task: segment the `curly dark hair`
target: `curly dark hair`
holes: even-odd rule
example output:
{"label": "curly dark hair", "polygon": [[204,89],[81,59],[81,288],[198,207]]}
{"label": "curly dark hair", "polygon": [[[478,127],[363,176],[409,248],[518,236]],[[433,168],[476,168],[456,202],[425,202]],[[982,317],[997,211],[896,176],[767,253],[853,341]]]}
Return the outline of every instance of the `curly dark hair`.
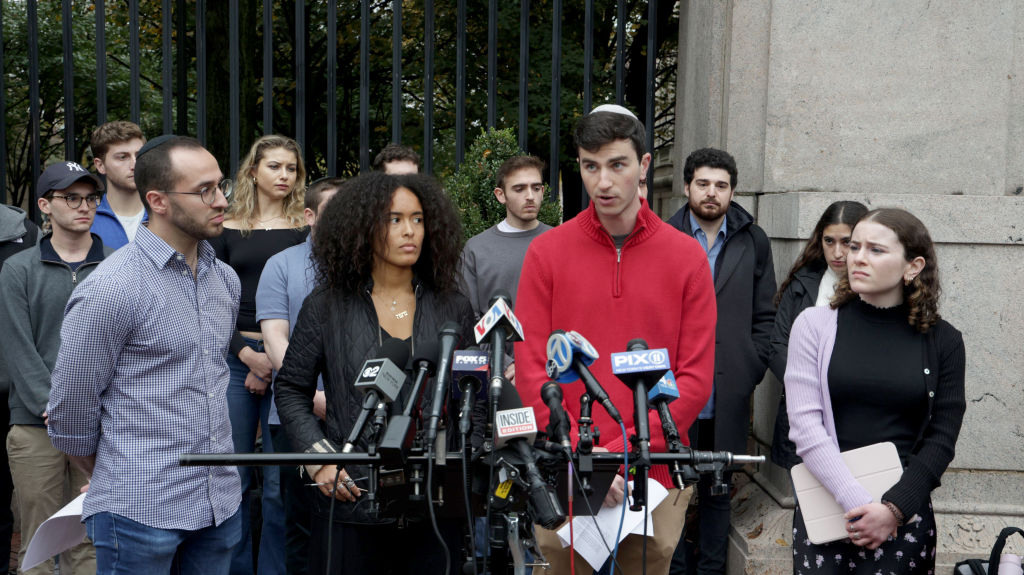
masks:
{"label": "curly dark hair", "polygon": [[463,236],[461,222],[448,197],[434,178],[416,174],[397,176],[376,172],[367,172],[344,182],[318,219],[313,252],[319,284],[348,293],[355,293],[370,280],[374,261],[374,246],[376,238],[386,238],[388,214],[394,192],[401,187],[409,189],[419,200],[423,208],[425,232],[419,259],[413,266],[414,277],[437,293],[454,292],[457,288],[457,270],[462,248]]}
{"label": "curly dark hair", "polygon": [[[910,262],[919,256],[925,260],[925,266],[909,285],[903,285],[904,302],[908,305],[908,323],[920,332],[925,334],[941,317],[938,312],[938,302],[941,292],[937,258],[933,242],[927,229],[919,219],[907,211],[896,208],[881,208],[869,212],[862,217],[858,223],[872,221],[881,224],[895,232],[900,243],[903,247],[905,261]],[[835,309],[859,296],[850,288],[848,277],[841,277],[829,306]]]}
{"label": "curly dark hair", "polygon": [[691,184],[696,170],[702,167],[718,169],[722,169],[728,172],[730,176],[730,187],[735,189],[738,178],[738,170],[734,157],[725,151],[713,148],[703,148],[694,151],[685,160],[683,172],[684,183],[687,185]]}
{"label": "curly dark hair", "polygon": [[826,264],[822,244],[822,240],[825,228],[831,225],[842,224],[849,226],[851,230],[864,214],[868,211],[866,206],[857,201],[837,201],[828,206],[818,221],[809,239],[802,252],[793,265],[784,282],[780,286],[773,302],[777,307],[783,294],[792,281],[796,272],[806,266],[819,266],[822,270]]}

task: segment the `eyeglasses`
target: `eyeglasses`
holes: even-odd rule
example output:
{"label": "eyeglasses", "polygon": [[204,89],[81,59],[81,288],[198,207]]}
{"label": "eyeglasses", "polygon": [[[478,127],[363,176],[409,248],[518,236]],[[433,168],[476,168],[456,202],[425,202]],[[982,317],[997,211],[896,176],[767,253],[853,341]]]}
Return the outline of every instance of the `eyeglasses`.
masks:
{"label": "eyeglasses", "polygon": [[101,201],[102,196],[98,194],[94,194],[86,196],[82,196],[77,194],[66,195],[52,194],[52,198],[63,198],[70,209],[75,209],[79,208],[84,200],[90,208],[96,208]]}
{"label": "eyeglasses", "polygon": [[212,205],[216,199],[216,191],[219,189],[224,195],[226,199],[231,193],[233,182],[229,179],[223,179],[215,185],[209,185],[204,187],[197,191],[184,192],[174,191],[165,191],[165,193],[188,195],[199,195],[204,203],[208,205]]}

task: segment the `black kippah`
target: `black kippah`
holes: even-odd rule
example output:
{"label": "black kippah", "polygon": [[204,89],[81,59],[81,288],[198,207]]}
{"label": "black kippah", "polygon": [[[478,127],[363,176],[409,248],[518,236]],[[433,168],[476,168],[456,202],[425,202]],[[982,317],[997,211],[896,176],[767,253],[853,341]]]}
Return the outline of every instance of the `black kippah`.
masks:
{"label": "black kippah", "polygon": [[158,147],[178,137],[178,136],[171,134],[166,134],[157,137],[146,142],[136,154],[136,159],[140,157],[149,151]]}

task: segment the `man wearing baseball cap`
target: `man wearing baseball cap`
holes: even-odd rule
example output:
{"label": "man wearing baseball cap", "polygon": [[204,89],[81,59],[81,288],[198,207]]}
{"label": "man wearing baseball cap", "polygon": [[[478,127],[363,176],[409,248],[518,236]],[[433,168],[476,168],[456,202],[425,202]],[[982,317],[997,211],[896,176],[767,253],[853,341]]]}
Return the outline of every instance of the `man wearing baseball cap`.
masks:
{"label": "man wearing baseball cap", "polygon": [[[23,558],[26,550],[39,525],[77,495],[87,480],[83,473],[71,465],[68,456],[52,446],[45,427],[51,375],[60,345],[60,333],[64,309],[74,289],[110,251],[97,235],[90,232],[103,187],[99,179],[75,162],[61,162],[48,166],[37,182],[37,205],[50,222],[51,233],[43,237],[38,244],[7,259],[0,274],[0,325],[5,326],[4,344],[0,349],[5,356],[11,378],[9,406],[11,428],[7,438],[10,470],[18,497],[22,536],[19,558]],[[61,572],[72,574],[96,573],[95,551],[87,539],[61,555]],[[24,573],[52,573],[54,561],[49,561]]]}

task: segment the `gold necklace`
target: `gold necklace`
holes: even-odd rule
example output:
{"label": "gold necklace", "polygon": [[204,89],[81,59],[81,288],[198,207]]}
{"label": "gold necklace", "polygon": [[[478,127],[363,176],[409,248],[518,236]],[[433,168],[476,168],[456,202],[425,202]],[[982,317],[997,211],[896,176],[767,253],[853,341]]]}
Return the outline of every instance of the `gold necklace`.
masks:
{"label": "gold necklace", "polygon": [[[282,217],[281,215],[277,215],[267,219],[261,220],[257,218],[256,223],[261,225],[270,222],[272,222]],[[264,227],[265,231],[269,231],[273,228],[269,225]]]}

